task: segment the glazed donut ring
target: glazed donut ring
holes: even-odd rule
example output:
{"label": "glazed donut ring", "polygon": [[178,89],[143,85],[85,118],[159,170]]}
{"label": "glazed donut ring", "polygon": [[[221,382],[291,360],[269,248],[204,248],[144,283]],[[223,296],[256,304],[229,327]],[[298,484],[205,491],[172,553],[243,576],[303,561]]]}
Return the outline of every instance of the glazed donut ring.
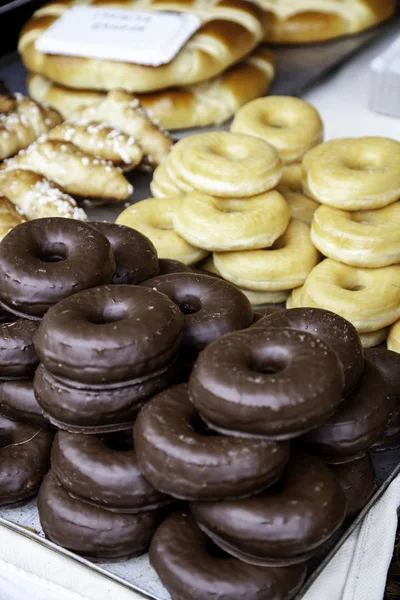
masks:
{"label": "glazed donut ring", "polygon": [[283,197],[277,191],[270,191],[248,199],[226,199],[216,198],[199,192],[189,193],[184,197],[175,214],[173,220],[175,231],[188,242],[195,246],[211,251],[226,251],[249,250],[270,247],[286,230],[290,217],[290,210]]}
{"label": "glazed donut ring", "polygon": [[276,190],[281,193],[287,202],[290,209],[292,218],[301,220],[308,225],[311,225],[314,213],[320,204],[303,193],[301,178],[301,164],[297,163],[285,166],[282,177]]}
{"label": "glazed donut ring", "polygon": [[140,232],[152,241],[155,247],[159,258],[169,258],[177,260],[190,265],[198,262],[207,256],[208,252],[200,248],[191,245],[173,230],[173,217],[182,202],[182,197],[176,196],[161,198],[152,198],[144,200],[130,206],[119,215],[116,221],[117,224],[126,225]]}
{"label": "glazed donut ring", "polygon": [[278,154],[274,147],[261,139],[252,136],[221,131],[216,131],[186,137],[178,141],[168,159],[167,168],[169,174],[168,166],[172,167],[184,181],[197,190],[220,197],[235,198],[249,197],[268,191],[276,186],[282,176],[282,164]]}
{"label": "glazed donut ring", "polygon": [[284,233],[271,248],[244,252],[214,252],[214,262],[217,269],[225,279],[243,288],[256,291],[281,292],[285,290],[289,290],[302,285],[313,268],[318,263],[319,255],[311,240],[309,227],[300,221],[292,220]]}
{"label": "glazed donut ring", "polygon": [[389,331],[388,337],[387,344],[388,349],[398,353],[400,353],[400,320],[395,323],[392,326]]}
{"label": "glazed donut ring", "polygon": [[365,137],[333,140],[320,145],[308,152],[303,159],[303,189],[310,196],[321,203],[334,208],[353,211],[381,208],[394,202],[400,198],[400,142],[388,138],[378,137]]}
{"label": "glazed donut ring", "polygon": [[322,205],[315,213],[311,230],[311,237],[314,244],[325,256],[354,267],[366,267],[370,268],[383,267],[400,263],[400,200],[391,205],[377,210],[367,211],[347,212]]}
{"label": "glazed donut ring", "polygon": [[253,100],[240,108],[236,113],[231,126],[231,132],[242,133],[259,137],[274,146],[277,150],[284,164],[299,162],[306,152],[323,141],[323,125],[319,113],[313,106],[301,99],[289,96],[270,96]]}
{"label": "glazed donut ring", "polygon": [[336,353],[322,341],[311,334],[290,329],[276,328],[266,329],[254,327],[222,337],[205,348],[196,362],[189,381],[189,391],[191,400],[203,419],[215,430],[230,435],[263,437],[273,439],[289,439],[297,436],[327,419],[341,402],[344,383],[343,368]]}
{"label": "glazed donut ring", "polygon": [[306,565],[297,565],[285,568],[262,568],[247,564],[221,552],[197,526],[192,516],[186,512],[169,515],[159,527],[152,540],[149,552],[150,562],[174,600],[208,600],[213,597],[219,600],[289,600],[294,597],[304,581],[306,573]]}
{"label": "glazed donut ring", "polygon": [[0,413],[9,419],[33,425],[49,425],[49,421],[43,414],[43,412],[35,397],[32,380],[12,380],[0,382]]}
{"label": "glazed donut ring", "polygon": [[39,361],[36,354],[33,342],[33,338],[38,326],[38,322],[21,319],[15,320],[17,321],[0,323],[0,379],[19,378],[29,378],[34,373]]}
{"label": "glazed donut ring", "polygon": [[289,444],[216,435],[207,435],[207,429],[190,402],[187,385],[181,384],[170,388],[159,394],[144,407],[139,414],[134,429],[134,437],[139,467],[145,478],[158,489],[172,496],[182,499],[209,501],[213,499],[249,496],[262,490],[277,480],[289,459]]}
{"label": "glazed donut ring", "polygon": [[359,335],[363,348],[371,348],[379,345],[385,341],[388,335],[389,328],[386,327],[372,332],[359,334]]}
{"label": "glazed donut ring", "polygon": [[289,462],[277,489],[266,490],[257,496],[235,501],[228,500],[211,503],[195,503],[191,505],[192,513],[200,528],[221,548],[244,562],[261,566],[284,566],[302,563],[318,551],[321,545],[335,533],[343,522],[346,515],[347,503],[345,495],[331,470],[315,457],[298,454]]}
{"label": "glazed donut ring", "polygon": [[166,166],[166,161],[157,166],[153,173],[153,177],[150,185],[150,189],[154,197],[159,197],[178,196],[183,193],[180,187],[178,187],[168,174]]}

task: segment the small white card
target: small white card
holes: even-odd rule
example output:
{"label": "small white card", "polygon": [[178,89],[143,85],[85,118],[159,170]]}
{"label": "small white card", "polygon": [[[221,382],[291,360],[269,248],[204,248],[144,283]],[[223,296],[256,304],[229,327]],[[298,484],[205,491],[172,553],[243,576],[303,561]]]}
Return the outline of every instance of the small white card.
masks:
{"label": "small white card", "polygon": [[169,63],[201,25],[201,20],[195,15],[189,13],[161,12],[156,11],[142,12],[109,8],[77,6],[68,10],[35,41],[36,49],[42,53],[55,54],[128,62],[151,66],[157,66]]}

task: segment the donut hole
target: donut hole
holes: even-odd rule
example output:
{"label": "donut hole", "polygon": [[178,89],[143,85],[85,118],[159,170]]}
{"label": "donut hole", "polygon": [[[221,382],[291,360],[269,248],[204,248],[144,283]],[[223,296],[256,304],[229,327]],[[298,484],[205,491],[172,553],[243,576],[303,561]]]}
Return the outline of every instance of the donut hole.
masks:
{"label": "donut hole", "polygon": [[342,286],[342,288],[348,291],[352,291],[354,292],[361,291],[365,289],[365,286],[361,285],[351,284],[350,283]]}
{"label": "donut hole", "polygon": [[179,308],[184,315],[188,315],[196,313],[201,309],[201,303],[198,297],[192,296],[186,296],[182,299],[180,299],[176,302]]}
{"label": "donut hole", "polygon": [[60,242],[55,242],[53,243],[47,244],[36,248],[33,253],[36,258],[42,262],[48,263],[61,262],[67,259],[67,249],[64,243]]}
{"label": "donut hole", "polygon": [[351,215],[352,220],[357,223],[361,225],[365,225],[370,226],[375,224],[373,216],[369,213],[365,214],[362,212],[356,212]]}
{"label": "donut hole", "polygon": [[133,442],[133,438],[131,430],[126,430],[97,436],[103,444],[103,445],[112,450],[122,452],[127,451],[131,451],[134,445]]}
{"label": "donut hole", "polygon": [[262,357],[252,356],[249,366],[250,370],[257,373],[273,375],[280,373],[286,369],[286,362],[282,358],[276,357]]}
{"label": "donut hole", "polygon": [[244,160],[248,158],[248,150],[243,146],[239,144],[231,144],[222,148],[213,148],[213,152],[216,156],[221,157],[233,161],[240,161]]}
{"label": "donut hole", "polygon": [[232,557],[226,552],[221,548],[214,543],[211,539],[207,537],[205,541],[205,548],[207,555],[211,557],[212,559],[221,560],[232,559]]}
{"label": "donut hole", "polygon": [[126,309],[123,305],[119,304],[111,304],[104,307],[103,311],[92,315],[89,319],[89,323],[96,325],[102,325],[114,323],[124,320],[127,316]]}

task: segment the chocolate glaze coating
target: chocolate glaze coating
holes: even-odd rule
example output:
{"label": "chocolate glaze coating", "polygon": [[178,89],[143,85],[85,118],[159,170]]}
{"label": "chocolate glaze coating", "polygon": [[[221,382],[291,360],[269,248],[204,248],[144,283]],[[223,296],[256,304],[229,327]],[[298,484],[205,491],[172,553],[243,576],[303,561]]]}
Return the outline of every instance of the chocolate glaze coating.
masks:
{"label": "chocolate glaze coating", "polygon": [[277,305],[265,306],[261,306],[253,307],[254,313],[254,323],[250,326],[255,326],[257,322],[266,317],[277,312],[285,310],[285,305],[281,305]]}
{"label": "chocolate glaze coating", "polygon": [[50,465],[50,452],[54,434],[50,429],[14,422],[0,415],[0,506],[7,506],[22,503],[35,496],[40,484]]}
{"label": "chocolate glaze coating", "polygon": [[49,425],[49,421],[43,414],[43,412],[34,395],[33,384],[33,380],[11,380],[9,381],[0,381],[0,413],[10,419],[19,421],[34,425]]}
{"label": "chocolate glaze coating", "polygon": [[145,236],[139,232],[129,227],[113,223],[96,221],[89,224],[92,226],[106,237],[111,245],[114,254],[116,265],[116,269],[112,281],[115,284],[137,284],[157,274],[158,270],[158,261],[157,252],[152,242]]}
{"label": "chocolate glaze coating", "polygon": [[154,509],[172,500],[154,489],[144,478],[138,469],[135,449],[117,450],[106,445],[104,441],[94,436],[78,434],[71,434],[64,431],[59,431],[55,438],[51,454],[52,468],[63,487],[74,497],[80,500],[85,501],[113,512],[132,513]]}
{"label": "chocolate glaze coating", "polygon": [[161,508],[155,510],[133,514],[124,514],[114,513],[72,498],[59,482],[53,470],[50,470],[44,479],[38,494],[38,508],[40,521],[45,535],[52,541],[67,549],[89,558],[96,560],[124,559],[144,554],[147,550],[151,539],[163,515]]}
{"label": "chocolate glaze coating", "polygon": [[40,319],[50,307],[64,298],[82,290],[111,282],[115,269],[115,261],[111,246],[107,239],[88,224],[78,220],[54,217],[37,219],[20,224],[9,232],[0,243],[0,301],[5,309],[19,316],[25,315],[29,318]]}
{"label": "chocolate glaze coating", "polygon": [[188,273],[193,272],[191,267],[177,260],[171,259],[159,259],[158,263],[159,265],[158,276],[166,275],[166,274],[183,272]]}
{"label": "chocolate glaze coating", "polygon": [[264,489],[278,479],[289,458],[289,446],[286,442],[279,444],[262,440],[245,439],[210,434],[188,399],[187,385],[183,384],[165,390],[144,406],[138,416],[134,429],[134,436],[139,468],[146,478],[158,489],[180,499],[213,499],[246,496]]}
{"label": "chocolate glaze coating", "polygon": [[0,379],[17,378],[28,378],[32,376],[39,362],[35,350],[33,343],[33,338],[38,326],[37,322],[24,319],[19,319],[12,322],[8,322],[0,323]]}
{"label": "chocolate glaze coating", "polygon": [[383,438],[373,446],[373,450],[384,450],[400,446],[400,354],[385,348],[376,347],[372,348],[364,349],[364,357],[374,363],[384,374],[391,389],[394,403],[393,411],[391,420],[385,431]]}
{"label": "chocolate glaze coating", "polygon": [[43,365],[53,374],[82,383],[99,385],[129,380],[153,373],[167,366],[177,355],[182,338],[184,322],[183,315],[177,306],[163,294],[140,286],[114,285],[98,287],[83,291],[60,302],[49,310],[40,325],[34,338],[36,351]]}
{"label": "chocolate glaze coating", "polygon": [[302,437],[300,441],[312,452],[320,456],[327,462],[334,464],[352,461],[364,455],[372,445],[381,439],[390,420],[393,408],[392,395],[388,384],[381,370],[366,359],[363,374],[356,388],[339,407],[335,414],[325,423]]}
{"label": "chocolate glaze coating", "polygon": [[347,518],[355,517],[364,507],[367,503],[376,489],[377,485],[374,468],[370,457],[367,453],[365,456],[354,461],[337,465],[331,465],[332,470],[343,490],[347,499]]}
{"label": "chocolate glaze coating", "polygon": [[276,486],[258,495],[244,500],[197,503],[191,505],[193,515],[202,530],[221,548],[241,560],[257,565],[287,565],[300,563],[309,558],[340,526],[346,516],[347,506],[346,497],[331,470],[316,458],[298,453],[289,463],[280,481]]}
{"label": "chocolate glaze coating", "polygon": [[349,321],[330,311],[316,308],[294,308],[267,315],[264,319],[258,321],[255,327],[280,327],[297,329],[317,336],[336,352],[343,366],[345,381],[345,395],[353,389],[361,376],[363,369],[363,349],[356,329]]}
{"label": "chocolate glaze coating", "polygon": [[323,342],[309,334],[290,329],[266,329],[253,327],[247,330],[227,335],[211,344],[200,354],[189,379],[189,394],[195,407],[206,422],[217,431],[239,435],[261,436],[276,439],[287,439],[309,430],[329,418],[342,400],[343,380],[343,371],[337,355]]}
{"label": "chocolate glaze coating", "polygon": [[236,287],[228,282],[205,275],[201,275],[193,273],[175,273],[152,278],[142,284],[167,295],[183,312],[185,319],[185,326],[182,347],[198,352],[216,339],[227,333],[246,328],[253,322],[253,311],[250,303],[244,294]]}
{"label": "chocolate glaze coating", "polygon": [[41,365],[37,369],[34,379],[34,392],[39,405],[52,423],[61,429],[65,429],[73,433],[95,433],[120,430],[132,426],[137,414],[144,402],[168,386],[174,381],[176,367],[173,363],[162,372],[142,382],[128,382],[124,385],[113,388],[95,389],[80,389],[72,387],[63,381],[54,376]]}
{"label": "chocolate glaze coating", "polygon": [[186,513],[176,513],[171,515],[160,525],[151,542],[149,553],[151,564],[170,593],[172,600],[241,600],[291,600],[300,588],[305,578],[306,570],[304,564],[285,568],[272,568],[259,567],[242,562],[220,551],[196,525],[192,517]]}

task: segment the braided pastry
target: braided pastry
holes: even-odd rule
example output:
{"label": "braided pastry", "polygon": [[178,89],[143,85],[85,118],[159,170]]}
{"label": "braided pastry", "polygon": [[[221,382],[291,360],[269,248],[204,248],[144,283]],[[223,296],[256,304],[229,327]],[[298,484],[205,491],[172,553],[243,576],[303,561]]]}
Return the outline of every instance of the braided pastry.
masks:
{"label": "braided pastry", "polygon": [[26,219],[17,209],[9,199],[2,195],[0,195],[0,240],[12,229],[16,226],[26,221]]}

